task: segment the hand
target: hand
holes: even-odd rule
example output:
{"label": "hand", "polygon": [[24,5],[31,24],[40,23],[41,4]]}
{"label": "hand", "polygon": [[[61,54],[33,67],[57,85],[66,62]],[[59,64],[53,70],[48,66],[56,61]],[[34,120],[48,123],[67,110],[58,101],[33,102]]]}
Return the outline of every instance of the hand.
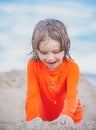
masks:
{"label": "hand", "polygon": [[60,118],[60,122],[68,127],[74,127],[74,122],[72,118],[70,116],[66,115],[60,115],[59,120]]}

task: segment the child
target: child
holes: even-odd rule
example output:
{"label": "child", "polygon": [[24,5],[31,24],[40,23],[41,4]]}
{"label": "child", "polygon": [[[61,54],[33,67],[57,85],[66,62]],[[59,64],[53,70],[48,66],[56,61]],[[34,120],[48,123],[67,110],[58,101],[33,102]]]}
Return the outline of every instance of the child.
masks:
{"label": "child", "polygon": [[80,74],[78,65],[73,61],[69,53],[70,45],[70,40],[67,33],[65,26],[61,21],[54,19],[46,19],[39,22],[38,22],[33,31],[32,41],[33,55],[32,59],[29,60],[28,65],[27,72],[28,80],[28,85],[26,103],[25,110],[26,108],[26,121],[29,121],[39,116],[42,120],[47,121],[51,121],[57,119],[59,119],[64,125],[66,122],[66,125],[71,126],[75,123],[79,123],[82,120],[83,116],[83,111],[82,106],[78,97],[78,85]]}

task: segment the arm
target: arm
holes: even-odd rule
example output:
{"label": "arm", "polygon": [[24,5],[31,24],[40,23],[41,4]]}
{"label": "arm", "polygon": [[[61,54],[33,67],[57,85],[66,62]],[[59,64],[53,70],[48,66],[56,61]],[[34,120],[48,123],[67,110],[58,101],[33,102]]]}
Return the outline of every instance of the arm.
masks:
{"label": "arm", "polygon": [[25,106],[26,116],[26,121],[32,120],[33,119],[38,116],[38,111],[39,107],[38,109],[39,101],[40,97],[39,92],[38,84],[36,76],[34,72],[34,68],[35,69],[31,60],[28,62],[27,71],[27,84],[28,88],[27,89],[26,102]]}
{"label": "arm", "polygon": [[70,68],[67,78],[67,90],[65,99],[64,103],[64,107],[61,114],[62,118],[61,118],[63,123],[66,122],[67,122],[68,117],[69,119],[69,123],[71,121],[72,124],[72,118],[77,106],[78,100],[78,86],[79,78],[80,74],[78,66],[75,64],[76,65],[72,65]]}

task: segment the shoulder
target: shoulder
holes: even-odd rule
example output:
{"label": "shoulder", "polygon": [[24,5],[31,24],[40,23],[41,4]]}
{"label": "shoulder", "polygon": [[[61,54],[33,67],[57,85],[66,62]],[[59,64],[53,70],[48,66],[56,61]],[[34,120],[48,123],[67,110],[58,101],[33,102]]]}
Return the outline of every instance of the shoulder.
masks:
{"label": "shoulder", "polygon": [[36,61],[32,59],[29,59],[28,62],[28,66],[33,66],[34,65]]}
{"label": "shoulder", "polygon": [[65,60],[66,64],[66,65],[69,71],[75,72],[79,72],[80,70],[79,65],[73,60],[69,59],[68,58],[66,62]]}
{"label": "shoulder", "polygon": [[32,69],[30,70],[37,68],[37,66],[38,62],[32,59],[29,59],[27,65],[27,69]]}
{"label": "shoulder", "polygon": [[34,66],[34,62],[35,64],[34,60],[30,59],[29,58],[27,65],[27,69],[33,68]]}
{"label": "shoulder", "polygon": [[34,59],[29,59],[27,66],[27,69],[30,69],[36,71],[40,69],[42,64],[40,61],[32,60]]}
{"label": "shoulder", "polygon": [[67,58],[66,63],[69,67],[75,67],[79,68],[79,66],[74,60],[68,59]]}

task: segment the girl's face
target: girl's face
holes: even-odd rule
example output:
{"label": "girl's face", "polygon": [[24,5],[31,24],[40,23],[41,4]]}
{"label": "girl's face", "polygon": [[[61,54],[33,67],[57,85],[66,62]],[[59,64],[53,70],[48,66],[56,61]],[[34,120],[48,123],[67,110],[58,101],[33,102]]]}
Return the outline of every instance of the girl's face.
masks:
{"label": "girl's face", "polygon": [[57,68],[61,63],[62,65],[64,55],[64,51],[61,51],[60,48],[60,43],[59,42],[48,37],[48,39],[44,41],[40,42],[39,49],[37,52],[38,55],[40,60],[49,68],[47,69],[53,70]]}

